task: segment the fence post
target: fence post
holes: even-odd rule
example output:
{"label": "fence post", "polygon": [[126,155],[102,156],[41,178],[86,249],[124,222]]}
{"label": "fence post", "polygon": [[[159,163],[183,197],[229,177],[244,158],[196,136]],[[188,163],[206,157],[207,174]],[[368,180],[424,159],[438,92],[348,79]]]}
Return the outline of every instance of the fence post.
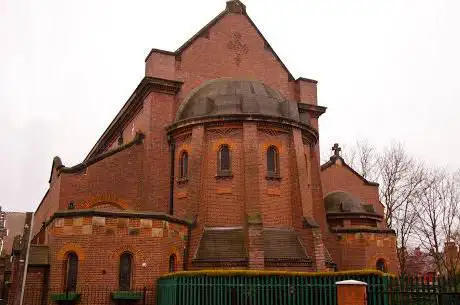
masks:
{"label": "fence post", "polygon": [[337,305],[367,305],[367,292],[366,294],[367,283],[354,280],[346,280],[342,281],[336,282],[337,292]]}

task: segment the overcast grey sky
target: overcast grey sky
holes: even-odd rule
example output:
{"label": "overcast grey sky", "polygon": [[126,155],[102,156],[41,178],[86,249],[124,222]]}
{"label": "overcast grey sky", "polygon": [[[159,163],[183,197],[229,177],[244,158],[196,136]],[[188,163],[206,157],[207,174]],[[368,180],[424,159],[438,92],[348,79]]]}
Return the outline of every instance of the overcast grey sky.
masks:
{"label": "overcast grey sky", "polygon": [[[226,7],[224,0],[165,1],[153,0],[78,0],[0,0],[0,112],[3,120],[0,150],[0,205],[7,210],[35,210],[47,189],[53,155],[59,155],[67,167],[81,162],[142,78],[144,70],[144,59],[151,47],[174,50]],[[335,142],[350,144],[359,139],[367,139],[379,147],[394,140],[403,142],[411,154],[433,165],[460,167],[458,132],[460,128],[460,88],[459,84],[460,62],[460,0],[245,0],[248,13],[295,77],[302,76],[319,80],[319,104],[329,108],[320,121],[321,148],[328,149]]]}

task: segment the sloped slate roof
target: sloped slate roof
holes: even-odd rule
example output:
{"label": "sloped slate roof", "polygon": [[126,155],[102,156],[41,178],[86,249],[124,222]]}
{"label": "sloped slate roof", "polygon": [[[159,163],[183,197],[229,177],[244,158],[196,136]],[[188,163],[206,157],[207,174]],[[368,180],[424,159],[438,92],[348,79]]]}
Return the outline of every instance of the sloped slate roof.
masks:
{"label": "sloped slate roof", "polygon": [[309,260],[305,250],[301,244],[294,230],[284,229],[267,228],[263,230],[264,248],[265,260],[277,260],[281,261],[288,260]]}
{"label": "sloped slate roof", "polygon": [[[243,228],[206,228],[203,233],[197,253],[194,259],[195,261],[214,262],[243,262],[248,260],[248,255],[245,241]],[[265,260],[272,261],[302,261],[306,262],[310,260],[295,231],[287,229],[264,228],[263,231],[263,236]]]}
{"label": "sloped slate roof", "polygon": [[210,229],[205,229],[202,236],[195,260],[217,262],[231,262],[247,260],[248,256],[245,246],[243,228],[214,228]]}

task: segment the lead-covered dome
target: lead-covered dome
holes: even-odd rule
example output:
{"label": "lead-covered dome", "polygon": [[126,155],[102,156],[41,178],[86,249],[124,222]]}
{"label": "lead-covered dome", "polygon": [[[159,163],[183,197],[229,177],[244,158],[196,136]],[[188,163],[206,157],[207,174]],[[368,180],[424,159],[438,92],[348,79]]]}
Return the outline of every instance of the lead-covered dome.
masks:
{"label": "lead-covered dome", "polygon": [[366,212],[365,208],[361,203],[358,198],[354,197],[349,194],[345,192],[334,192],[327,195],[324,200],[326,211],[328,213],[344,213],[342,212],[362,213]]}
{"label": "lead-covered dome", "polygon": [[[267,86],[261,82],[253,80],[240,80],[223,78],[210,81],[192,91],[182,104],[177,113],[176,117],[176,121],[180,121],[193,118],[232,115],[259,115],[272,117],[285,118],[299,122],[299,112],[297,102],[285,100],[283,96],[277,91]],[[308,123],[303,120],[303,123]]]}

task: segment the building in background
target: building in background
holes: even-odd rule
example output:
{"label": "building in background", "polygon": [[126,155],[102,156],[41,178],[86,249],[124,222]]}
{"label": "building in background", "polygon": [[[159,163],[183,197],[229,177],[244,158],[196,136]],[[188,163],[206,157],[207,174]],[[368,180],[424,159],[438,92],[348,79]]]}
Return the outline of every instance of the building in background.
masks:
{"label": "building in background", "polygon": [[0,229],[2,236],[2,241],[3,245],[2,250],[2,255],[11,255],[13,243],[15,236],[23,234],[24,227],[26,219],[26,213],[22,212],[1,212],[3,215],[4,223],[3,221],[4,227]]}
{"label": "building in background", "polygon": [[128,100],[83,161],[75,166],[65,166],[58,156],[53,159],[49,181],[49,189],[36,210],[25,297],[29,303],[59,297],[66,291],[81,293],[81,301],[93,304],[83,292],[104,285],[105,293],[98,302],[105,305],[119,291],[134,290],[141,287],[153,287],[159,275],[180,270],[216,269],[245,269],[311,271],[374,269],[396,273],[398,269],[395,233],[387,228],[383,220],[383,207],[379,200],[378,185],[365,179],[352,169],[341,156],[339,146],[335,144],[330,160],[321,166],[319,158],[319,117],[327,111],[317,101],[317,81],[292,75],[246,12],[246,8],[239,0],[228,1],[225,9],[175,52],[153,49],[145,60],[145,76]]}

